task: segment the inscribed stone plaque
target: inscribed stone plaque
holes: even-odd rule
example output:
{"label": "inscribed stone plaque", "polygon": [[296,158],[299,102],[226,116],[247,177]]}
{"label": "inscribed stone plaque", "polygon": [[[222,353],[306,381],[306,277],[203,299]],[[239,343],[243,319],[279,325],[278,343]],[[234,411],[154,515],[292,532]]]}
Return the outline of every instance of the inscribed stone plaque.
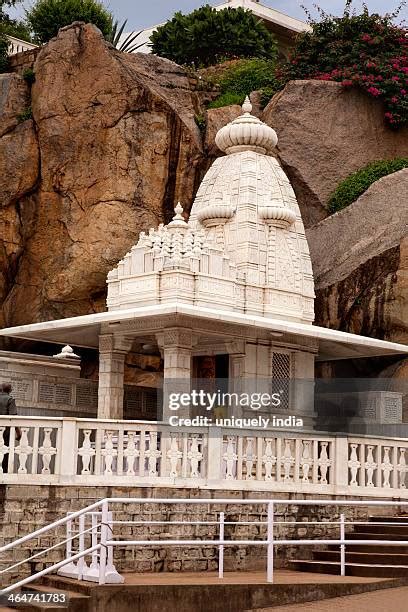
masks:
{"label": "inscribed stone plaque", "polygon": [[71,405],[71,396],[72,394],[71,385],[57,384],[55,388],[55,400],[56,404]]}
{"label": "inscribed stone plaque", "polygon": [[33,382],[30,380],[13,378],[11,382],[12,388],[12,393],[13,397],[17,400],[21,400],[28,401],[32,400],[33,390]]}
{"label": "inscribed stone plaque", "polygon": [[55,385],[50,383],[40,382],[39,385],[39,403],[55,403]]}
{"label": "inscribed stone plaque", "polygon": [[398,423],[402,422],[402,403],[401,398],[387,396],[384,401],[383,420],[384,423]]}

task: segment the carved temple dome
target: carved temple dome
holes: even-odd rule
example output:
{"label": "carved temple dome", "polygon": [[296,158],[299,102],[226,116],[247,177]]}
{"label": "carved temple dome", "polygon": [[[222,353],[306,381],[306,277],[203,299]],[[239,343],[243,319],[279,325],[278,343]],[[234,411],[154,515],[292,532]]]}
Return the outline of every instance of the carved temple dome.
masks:
{"label": "carved temple dome", "polygon": [[252,108],[248,98],[244,102],[242,115],[219,130],[216,136],[217,146],[227,154],[215,160],[202,181],[193,204],[188,224],[184,219],[182,207],[178,204],[173,220],[168,224],[141,234],[139,241],[112,272],[108,276],[108,309],[113,309],[169,302],[179,302],[307,323],[313,322],[314,283],[308,246],[301,216],[294,192],[287,177],[272,152],[278,140],[275,131],[250,113]]}

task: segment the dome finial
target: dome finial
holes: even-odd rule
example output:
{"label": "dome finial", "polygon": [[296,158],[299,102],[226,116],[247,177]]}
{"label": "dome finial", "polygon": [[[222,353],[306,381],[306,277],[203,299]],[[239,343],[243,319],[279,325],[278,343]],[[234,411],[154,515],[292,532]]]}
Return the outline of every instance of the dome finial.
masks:
{"label": "dome finial", "polygon": [[251,104],[249,96],[247,95],[243,104],[242,107],[243,112],[246,113],[250,114],[252,111],[252,104]]}
{"label": "dome finial", "polygon": [[252,105],[247,95],[242,106],[243,113],[237,118],[220,129],[216,135],[215,142],[218,147],[227,154],[231,154],[246,151],[254,151],[261,154],[269,154],[276,145],[278,140],[276,133],[273,129],[251,113],[252,109]]}

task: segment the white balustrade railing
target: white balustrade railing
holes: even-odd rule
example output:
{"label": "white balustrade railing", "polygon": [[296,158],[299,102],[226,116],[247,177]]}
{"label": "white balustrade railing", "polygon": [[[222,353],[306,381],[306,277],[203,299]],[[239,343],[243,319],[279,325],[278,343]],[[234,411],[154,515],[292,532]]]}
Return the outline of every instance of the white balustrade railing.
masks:
{"label": "white balustrade railing", "polygon": [[408,446],[408,439],[332,436],[316,432],[236,429],[229,428],[201,427],[180,430],[162,423],[142,421],[120,421],[35,417],[6,417],[0,416],[0,483],[15,484],[47,484],[110,485],[127,486],[148,485],[182,486],[240,490],[276,491],[408,498],[408,490],[406,485]]}
{"label": "white balustrade railing", "polygon": [[25,51],[31,50],[37,48],[38,45],[31,43],[13,36],[7,36],[8,42],[9,43],[8,50],[8,55],[13,55]]}

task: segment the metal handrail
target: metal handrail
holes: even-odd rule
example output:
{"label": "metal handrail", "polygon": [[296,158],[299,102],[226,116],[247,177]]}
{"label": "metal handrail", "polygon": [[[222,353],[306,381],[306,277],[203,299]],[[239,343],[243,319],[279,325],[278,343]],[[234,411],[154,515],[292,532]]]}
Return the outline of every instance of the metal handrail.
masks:
{"label": "metal handrail", "polygon": [[[408,540],[370,539],[347,539],[344,528],[348,524],[356,524],[405,525],[405,523],[358,521],[346,521],[343,512],[337,521],[275,521],[275,506],[280,505],[313,506],[320,505],[343,507],[349,506],[378,507],[408,507],[408,501],[353,500],[331,500],[239,499],[180,499],[168,498],[164,499],[140,498],[105,498],[76,512],[69,512],[67,516],[1,547],[0,553],[10,550],[51,530],[63,525],[71,526],[74,519],[80,519],[80,531],[73,537],[68,537],[63,541],[44,550],[42,555],[63,544],[70,544],[75,537],[79,537],[79,552],[74,555],[70,554],[63,560],[2,590],[1,594],[9,593],[28,583],[78,560],[83,563],[84,557],[91,554],[99,559],[99,583],[104,584],[107,565],[113,566],[113,548],[123,546],[212,546],[219,547],[219,577],[222,578],[224,573],[224,546],[267,546],[267,582],[273,582],[274,549],[275,545],[340,545],[340,573],[344,577],[346,564],[345,555],[345,546],[366,545],[408,546]],[[225,511],[216,510],[220,517],[218,521],[196,521],[188,524],[216,524],[220,526],[219,537],[211,540],[197,538],[193,539],[122,540],[113,538],[112,528],[115,524],[178,525],[184,521],[114,521],[109,510],[109,503],[134,504],[205,505],[211,506],[267,505],[267,521],[225,521]],[[278,539],[274,536],[274,526],[283,524],[291,526],[312,524],[339,525],[341,536],[337,539]],[[238,525],[241,524],[265,525],[267,529],[266,539],[225,539],[224,530],[225,525]],[[93,539],[92,546],[85,549],[84,538],[85,533],[92,533]],[[84,529],[85,515],[91,515],[93,519],[92,528]],[[32,556],[0,572],[3,573],[39,555]],[[78,580],[83,578],[83,572],[78,571]],[[100,516],[100,522],[96,522],[96,516]],[[99,534],[100,541],[96,542]]]}

